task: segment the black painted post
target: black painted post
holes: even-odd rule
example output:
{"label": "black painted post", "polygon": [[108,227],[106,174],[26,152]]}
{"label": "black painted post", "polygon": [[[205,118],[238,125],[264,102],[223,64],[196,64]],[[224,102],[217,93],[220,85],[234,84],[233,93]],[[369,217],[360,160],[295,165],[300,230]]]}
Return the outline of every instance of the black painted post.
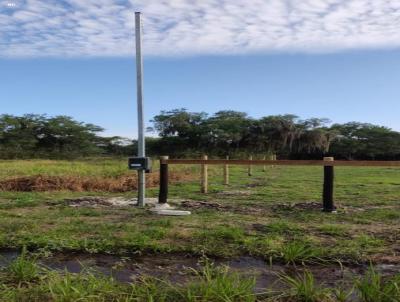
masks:
{"label": "black painted post", "polygon": [[250,162],[248,168],[248,176],[252,176],[252,171],[253,171],[252,167],[251,162],[253,159],[253,157],[251,156],[249,156],[249,160]]}
{"label": "black painted post", "polygon": [[160,181],[159,198],[159,204],[165,204],[167,203],[168,195],[168,165],[165,161],[169,159],[169,157],[167,156],[161,156],[160,159],[160,178],[159,183]]}
{"label": "black painted post", "polygon": [[[326,212],[332,212],[336,211],[336,208],[334,204],[334,166],[329,165],[325,165],[324,168],[324,174],[323,195],[323,211]],[[334,157],[326,157],[325,156],[324,161],[334,161]]]}

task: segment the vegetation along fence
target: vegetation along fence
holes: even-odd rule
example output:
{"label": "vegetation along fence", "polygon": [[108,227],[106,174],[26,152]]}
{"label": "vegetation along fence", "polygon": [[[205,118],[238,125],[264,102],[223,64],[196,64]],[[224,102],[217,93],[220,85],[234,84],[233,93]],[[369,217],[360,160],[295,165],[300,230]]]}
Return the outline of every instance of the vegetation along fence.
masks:
{"label": "vegetation along fence", "polygon": [[213,159],[209,160],[205,154],[201,159],[171,159],[167,156],[160,157],[160,180],[159,203],[166,203],[168,198],[168,165],[201,165],[201,193],[208,193],[208,165],[224,165],[224,184],[229,184],[229,165],[244,165],[248,166],[248,174],[251,175],[252,171],[251,166],[256,165],[262,165],[264,170],[266,165],[275,166],[283,165],[286,166],[322,166],[324,170],[323,192],[322,197],[323,203],[322,207],[324,212],[332,212],[336,210],[334,203],[334,166],[341,166],[366,167],[400,167],[400,161],[342,161],[344,160],[335,161],[333,157],[326,157],[322,160],[276,160],[276,157],[269,160],[253,160],[250,156],[249,160],[230,160],[228,156],[226,159]]}

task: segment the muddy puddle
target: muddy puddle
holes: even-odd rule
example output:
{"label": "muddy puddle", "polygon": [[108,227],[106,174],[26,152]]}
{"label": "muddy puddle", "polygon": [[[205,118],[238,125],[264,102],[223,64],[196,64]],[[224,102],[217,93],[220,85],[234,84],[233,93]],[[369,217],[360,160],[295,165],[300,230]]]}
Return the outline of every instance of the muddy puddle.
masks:
{"label": "muddy puddle", "polygon": [[[182,254],[165,254],[127,257],[108,255],[69,253],[71,254],[55,254],[50,257],[38,258],[38,263],[49,269],[74,273],[85,271],[111,276],[118,281],[126,283],[132,282],[144,276],[150,276],[166,280],[176,284],[180,284],[195,280],[196,276],[194,270],[200,270],[204,264],[204,259]],[[286,286],[280,281],[280,275],[285,274],[293,276],[301,275],[306,271],[313,273],[317,283],[332,287],[340,286],[345,287],[353,283],[354,279],[363,275],[369,266],[343,267],[339,265],[319,265],[301,266],[270,264],[262,259],[248,256],[233,259],[213,259],[207,260],[217,266],[226,266],[229,271],[236,272],[245,277],[256,278],[256,292],[262,292],[267,288],[281,288]],[[400,271],[400,265],[381,264],[375,267],[376,271],[388,276],[392,276]],[[15,251],[1,251],[0,256],[0,268],[6,268],[11,261],[18,257],[19,253]]]}

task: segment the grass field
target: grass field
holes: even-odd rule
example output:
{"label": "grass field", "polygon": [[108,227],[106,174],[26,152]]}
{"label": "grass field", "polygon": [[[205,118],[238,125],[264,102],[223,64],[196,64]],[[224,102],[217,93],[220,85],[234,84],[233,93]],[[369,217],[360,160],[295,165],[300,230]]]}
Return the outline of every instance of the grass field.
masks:
{"label": "grass field", "polygon": [[[116,196],[130,198],[136,195],[134,191],[114,193],[102,191],[93,192],[53,191],[35,192],[0,191],[0,246],[5,254],[25,248],[29,251],[4,264],[1,274],[0,301],[261,301],[400,301],[400,275],[395,274],[400,268],[400,168],[362,168],[336,167],[335,197],[338,210],[336,214],[321,213],[322,167],[267,167],[266,173],[259,167],[254,167],[253,177],[248,177],[246,167],[231,167],[231,181],[229,187],[222,184],[222,167],[210,167],[210,193],[199,194],[199,167],[172,166],[171,171],[189,173],[194,177],[170,185],[170,202],[178,207],[192,211],[192,215],[184,217],[159,217],[144,209],[129,207],[70,207],[66,199],[88,196]],[[74,178],[117,179],[134,173],[127,170],[126,159],[94,159],[82,161],[0,161],[0,181],[18,177],[45,175],[50,177],[65,176]],[[170,264],[182,278],[168,278],[164,274],[146,277],[141,276],[130,284],[118,281],[115,277],[94,272],[67,272],[46,268],[46,259],[59,259],[64,258],[85,259],[112,255],[123,261],[121,266],[128,266],[137,258],[170,259]],[[236,270],[225,268],[217,263],[233,266],[231,261],[241,261]],[[195,263],[188,273],[184,267],[172,265],[180,261],[186,265]],[[158,188],[149,188],[148,197],[157,197]],[[149,272],[160,270],[158,265],[149,268]],[[252,266],[256,273],[250,273],[250,263],[257,264]],[[151,260],[143,261],[143,271]],[[266,278],[270,271],[274,271],[270,279]]]}

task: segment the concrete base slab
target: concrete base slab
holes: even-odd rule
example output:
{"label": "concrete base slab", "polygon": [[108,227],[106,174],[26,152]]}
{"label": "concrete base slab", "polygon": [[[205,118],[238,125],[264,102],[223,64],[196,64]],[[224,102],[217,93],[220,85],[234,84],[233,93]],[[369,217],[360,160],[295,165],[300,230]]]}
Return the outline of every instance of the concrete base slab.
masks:
{"label": "concrete base slab", "polygon": [[154,207],[149,210],[158,215],[173,216],[184,216],[189,215],[192,213],[189,211],[175,210],[175,208],[167,203],[163,204],[158,204],[158,203],[154,205]]}
{"label": "concrete base slab", "polygon": [[174,210],[158,210],[154,209],[151,211],[155,213],[155,214],[167,216],[184,216],[191,215],[191,213],[190,211]]}
{"label": "concrete base slab", "polygon": [[156,203],[158,204],[155,204],[154,210],[172,210],[176,208],[172,206],[167,203],[162,204]]}
{"label": "concrete base slab", "polygon": [[[137,206],[137,198],[111,197],[95,197],[87,196],[89,197],[84,197],[72,199],[67,199],[66,202],[72,207],[120,207]],[[161,215],[179,216],[190,215],[192,212],[186,211],[174,210],[176,208],[167,203],[165,204],[158,204],[158,198],[146,198],[146,208],[155,213]],[[178,204],[182,203],[182,200],[174,199],[170,200]]]}

